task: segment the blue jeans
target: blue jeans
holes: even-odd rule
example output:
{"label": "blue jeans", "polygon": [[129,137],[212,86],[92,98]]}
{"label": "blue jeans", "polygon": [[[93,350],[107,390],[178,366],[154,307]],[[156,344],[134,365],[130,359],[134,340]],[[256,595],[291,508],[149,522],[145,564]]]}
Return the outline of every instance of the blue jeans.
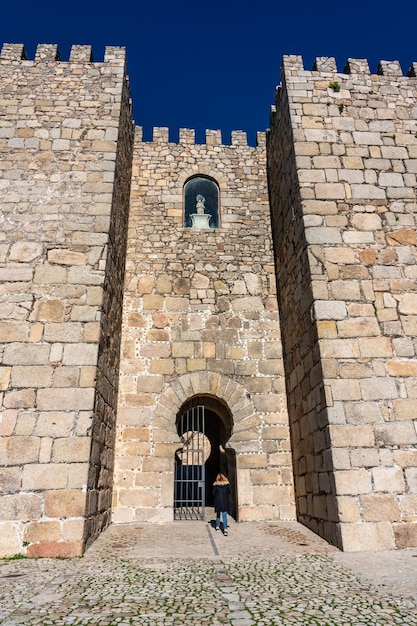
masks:
{"label": "blue jeans", "polygon": [[[223,511],[221,514],[223,519],[223,528],[224,530],[228,528],[227,511]],[[220,517],[218,513],[216,517],[216,528],[219,528],[220,526]]]}

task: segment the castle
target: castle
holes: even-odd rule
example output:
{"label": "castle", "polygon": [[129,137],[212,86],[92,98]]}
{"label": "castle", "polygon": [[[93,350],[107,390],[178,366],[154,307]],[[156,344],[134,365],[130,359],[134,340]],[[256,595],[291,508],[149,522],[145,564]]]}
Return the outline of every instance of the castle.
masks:
{"label": "castle", "polygon": [[285,56],[268,133],[259,133],[256,147],[248,146],[245,133],[234,131],[227,146],[218,131],[207,131],[205,144],[196,144],[193,130],[181,129],[178,143],[170,143],[166,128],[154,128],[153,141],[145,142],[133,124],[124,48],[107,47],[103,62],[93,62],[90,46],[72,46],[69,61],[61,61],[55,45],[39,45],[34,60],[27,60],[23,45],[4,44],[0,56],[1,359],[0,376],[0,555],[80,556],[107,525],[204,517],[204,506],[211,506],[209,486],[219,468],[228,473],[232,486],[235,517],[237,521],[298,520],[343,551],[417,547],[417,234],[417,62],[404,77],[398,62],[381,61],[377,75],[371,74],[366,60],[349,59],[342,73],[332,58],[317,58],[313,70],[305,70],[300,56]]}

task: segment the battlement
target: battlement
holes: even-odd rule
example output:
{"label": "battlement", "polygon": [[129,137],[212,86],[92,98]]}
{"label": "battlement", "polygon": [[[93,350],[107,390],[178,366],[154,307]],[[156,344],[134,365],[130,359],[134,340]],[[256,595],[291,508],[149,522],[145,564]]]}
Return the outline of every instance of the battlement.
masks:
{"label": "battlement", "polygon": [[[285,55],[282,64],[284,72],[289,74],[302,71],[315,72],[326,74],[332,74],[337,73],[351,75],[351,74],[364,75],[372,75],[369,66],[367,59],[358,59],[348,58],[344,66],[343,71],[338,71],[335,57],[317,57],[314,63],[312,70],[306,70],[304,66],[303,60],[300,55]],[[404,77],[404,75],[399,61],[391,61],[381,60],[378,65],[377,75],[391,77]],[[417,62],[412,62],[406,76],[413,78],[417,76]]]}
{"label": "battlement", "polygon": [[219,146],[235,146],[257,148],[264,148],[266,145],[266,133],[258,131],[256,137],[256,146],[249,146],[246,132],[239,130],[231,131],[230,139],[228,143],[223,143],[221,130],[216,130],[206,129],[205,136],[205,142],[203,144],[196,142],[195,129],[181,128],[179,130],[178,142],[174,141],[170,141],[170,132],[168,127],[153,127],[152,141],[143,141],[143,128],[139,126],[136,129],[136,138],[138,142],[149,143],[179,145],[196,145]]}
{"label": "battlement", "polygon": [[[0,62],[5,62],[30,61],[27,56],[25,48],[23,44],[16,44],[4,43],[0,53]],[[36,49],[35,55],[33,63],[44,62],[65,62],[62,58],[57,44],[39,44]],[[90,45],[72,45],[68,61],[71,63],[93,63],[92,48]],[[108,63],[114,65],[124,66],[126,61],[126,51],[124,47],[106,46],[104,56],[104,63]]]}

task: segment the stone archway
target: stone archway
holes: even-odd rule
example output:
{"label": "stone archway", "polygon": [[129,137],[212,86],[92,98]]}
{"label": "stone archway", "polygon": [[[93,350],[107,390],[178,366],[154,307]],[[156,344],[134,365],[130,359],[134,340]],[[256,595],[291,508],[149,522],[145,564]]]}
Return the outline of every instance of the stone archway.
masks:
{"label": "stone archway", "polygon": [[219,471],[228,476],[231,486],[232,516],[237,519],[238,503],[238,495],[236,475],[236,458],[235,451],[228,445],[233,429],[233,418],[227,405],[214,396],[204,395],[198,395],[191,398],[183,404],[176,417],[177,431],[182,443],[175,453],[174,498],[174,519],[204,519],[206,510],[213,507],[212,486]]}
{"label": "stone archway", "polygon": [[245,388],[234,380],[216,372],[204,371],[183,375],[166,385],[157,403],[154,416],[154,428],[158,428],[161,434],[165,433],[167,441],[178,442],[179,438],[176,429],[176,417],[182,406],[192,398],[199,396],[212,398],[227,407],[233,421],[233,427],[230,432],[229,444],[239,451],[241,442],[247,442],[254,438],[254,444],[251,449],[246,445],[244,451],[259,452],[259,439],[260,419],[255,410],[250,395]]}
{"label": "stone archway", "polygon": [[[180,446],[181,440],[177,430],[178,418],[184,410],[196,402],[202,402],[208,411],[219,418],[218,433],[211,433],[212,439],[224,450],[222,458],[213,456],[213,465],[209,467],[209,481],[214,480],[212,475],[222,463],[227,465],[232,485],[234,509],[233,515],[237,520],[239,516],[239,452],[246,458],[249,454],[255,460],[261,452],[260,436],[261,420],[254,408],[250,395],[245,388],[234,380],[216,372],[199,372],[184,375],[167,384],[160,397],[155,410],[154,419],[154,434],[158,439],[173,442],[172,459]],[[242,469],[243,481],[246,485],[246,469]],[[175,467],[171,467],[174,476]]]}
{"label": "stone archway", "polygon": [[234,476],[229,476],[236,485],[235,495],[236,509],[233,514],[241,521],[265,519],[293,519],[292,479],[289,456],[284,447],[289,439],[277,440],[276,435],[286,435],[286,426],[272,426],[273,420],[285,418],[285,414],[277,413],[266,414],[259,402],[256,407],[248,390],[238,382],[218,372],[202,371],[185,374],[165,384],[152,407],[137,414],[133,411],[129,413],[130,424],[119,424],[119,451],[116,455],[116,469],[114,485],[113,522],[171,522],[174,518],[174,492],[175,454],[182,444],[177,427],[178,417],[184,409],[197,399],[214,415],[214,420],[220,419],[212,436],[217,448],[223,447],[225,457],[214,459],[210,472],[219,471],[220,460],[228,461]]}

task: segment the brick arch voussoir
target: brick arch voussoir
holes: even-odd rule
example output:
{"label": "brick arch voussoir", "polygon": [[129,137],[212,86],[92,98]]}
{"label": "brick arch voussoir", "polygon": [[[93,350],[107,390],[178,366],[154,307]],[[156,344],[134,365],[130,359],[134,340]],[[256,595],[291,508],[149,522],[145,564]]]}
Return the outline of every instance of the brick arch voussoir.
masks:
{"label": "brick arch voussoir", "polygon": [[161,394],[154,413],[165,423],[165,431],[176,434],[176,417],[182,405],[194,396],[208,396],[216,398],[226,405],[231,413],[234,424],[256,416],[252,401],[245,387],[230,378],[216,372],[203,371],[186,374],[166,384]]}

